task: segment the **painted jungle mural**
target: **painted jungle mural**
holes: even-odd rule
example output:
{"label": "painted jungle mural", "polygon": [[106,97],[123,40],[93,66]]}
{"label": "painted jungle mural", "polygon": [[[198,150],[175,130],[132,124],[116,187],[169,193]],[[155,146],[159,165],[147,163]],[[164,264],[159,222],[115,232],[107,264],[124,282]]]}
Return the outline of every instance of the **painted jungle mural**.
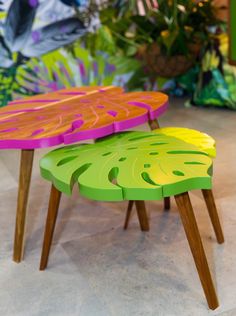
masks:
{"label": "painted jungle mural", "polygon": [[96,59],[92,59],[89,54],[81,45],[78,41],[80,37],[98,26],[99,20],[95,15],[85,26],[76,15],[76,11],[73,5],[83,6],[83,1],[76,0],[72,1],[68,0],[0,0],[0,106],[6,105],[11,100],[17,98],[73,86],[79,86],[89,84],[111,84],[113,77],[113,73],[114,67],[106,62],[106,60],[102,54],[97,54]]}
{"label": "painted jungle mural", "polygon": [[[0,0],[0,107],[15,99],[56,90],[73,86],[94,85],[108,85],[112,84],[122,86],[127,90],[163,90],[178,96],[189,95],[188,105],[227,107],[236,110],[236,67],[228,65],[228,41],[226,24],[224,20],[227,13],[227,0],[212,0],[204,1],[178,0],[174,1],[158,0],[140,0],[134,1],[120,0]],[[154,71],[153,60],[156,67],[167,69],[163,65],[169,65],[171,60],[176,63],[176,58],[179,54],[187,66],[182,75],[174,72],[167,76],[162,72]],[[196,29],[196,22],[202,20],[200,29]],[[156,47],[156,56],[152,55],[155,51],[147,48]],[[152,53],[149,59],[148,50]],[[175,11],[175,19],[171,19]],[[189,67],[189,57],[191,62]]]}

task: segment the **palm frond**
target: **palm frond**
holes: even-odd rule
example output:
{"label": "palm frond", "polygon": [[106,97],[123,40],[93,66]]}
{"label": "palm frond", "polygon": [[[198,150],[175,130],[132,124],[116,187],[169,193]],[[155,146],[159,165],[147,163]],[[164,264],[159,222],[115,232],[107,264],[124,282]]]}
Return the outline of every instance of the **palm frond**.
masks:
{"label": "palm frond", "polygon": [[91,58],[87,50],[81,48],[79,42],[71,46],[70,51],[62,49],[52,52],[40,58],[31,58],[26,64],[19,67],[16,77],[17,87],[13,92],[13,98],[22,98],[26,92],[28,95],[40,93],[44,93],[74,86],[93,85],[99,85],[103,84],[107,85],[111,84],[114,78],[114,66],[107,62],[103,55],[96,56],[96,59]]}

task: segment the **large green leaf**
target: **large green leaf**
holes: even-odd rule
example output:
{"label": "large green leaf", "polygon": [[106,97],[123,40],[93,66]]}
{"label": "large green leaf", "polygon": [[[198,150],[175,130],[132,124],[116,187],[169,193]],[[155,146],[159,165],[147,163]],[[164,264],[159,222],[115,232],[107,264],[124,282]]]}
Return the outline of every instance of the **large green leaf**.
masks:
{"label": "large green leaf", "polygon": [[130,200],[156,200],[161,199],[166,196],[174,195],[194,189],[211,189],[211,179],[212,161],[205,152],[201,151],[193,145],[185,142],[174,137],[155,132],[125,132],[102,139],[93,144],[74,145],[57,149],[47,154],[40,162],[42,176],[47,179],[53,182],[56,187],[61,191],[67,194],[71,194],[74,183],[78,182],[81,194],[94,200],[116,201],[125,199]]}
{"label": "large green leaf", "polygon": [[137,60],[133,58],[124,56],[113,56],[109,58],[109,61],[110,63],[115,65],[117,74],[123,74],[136,71],[136,70],[140,69],[140,61]]}

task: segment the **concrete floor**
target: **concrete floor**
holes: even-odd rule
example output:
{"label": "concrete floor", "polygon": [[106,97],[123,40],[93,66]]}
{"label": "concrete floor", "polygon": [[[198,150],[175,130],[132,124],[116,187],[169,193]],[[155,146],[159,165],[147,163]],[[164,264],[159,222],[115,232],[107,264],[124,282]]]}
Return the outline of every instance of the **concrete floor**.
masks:
{"label": "concrete floor", "polygon": [[78,197],[76,191],[72,198],[63,196],[48,268],[45,272],[39,272],[38,268],[50,185],[39,177],[38,160],[48,150],[37,150],[33,173],[29,204],[24,261],[20,265],[11,261],[13,243],[19,159],[19,151],[12,150],[0,152],[0,270],[0,315],[45,316],[63,315],[96,316],[149,316],[186,315],[197,316],[211,315],[236,316],[236,139],[236,113],[228,110],[204,108],[184,108],[181,100],[174,101],[169,110],[160,120],[161,126],[183,126],[197,129],[207,132],[217,140],[218,157],[215,161],[214,191],[226,241],[222,246],[217,244],[200,192],[192,192],[191,196],[205,249],[220,301],[220,307],[213,312],[208,309],[193,261],[174,201],[170,212],[162,212],[162,202],[153,202],[147,203],[151,218],[151,230],[147,233],[140,232],[135,212],[128,231],[123,231],[122,226],[124,219],[126,203],[102,203],[89,201]]}

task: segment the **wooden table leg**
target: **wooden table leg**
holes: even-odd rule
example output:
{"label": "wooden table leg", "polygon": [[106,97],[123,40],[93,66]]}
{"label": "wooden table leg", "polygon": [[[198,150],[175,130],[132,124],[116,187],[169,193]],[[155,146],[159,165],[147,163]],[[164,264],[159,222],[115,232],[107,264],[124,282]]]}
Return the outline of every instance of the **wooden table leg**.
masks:
{"label": "wooden table leg", "polygon": [[124,225],[124,229],[126,230],[128,226],[129,221],[134,203],[135,203],[137,211],[138,219],[139,219],[140,227],[142,231],[149,231],[149,222],[144,201],[129,201],[128,208],[127,207],[126,217]]}
{"label": "wooden table leg", "polygon": [[146,210],[145,203],[144,201],[135,201],[135,203],[137,211],[139,221],[140,225],[142,231],[149,231],[149,222]]}
{"label": "wooden table leg", "polygon": [[33,161],[34,154],[34,150],[22,150],[21,153],[20,174],[19,175],[18,196],[17,203],[17,210],[16,217],[15,232],[14,247],[13,260],[18,263],[22,260],[23,256],[23,247],[25,226],[26,212],[28,197],[29,190],[31,177]]}
{"label": "wooden table leg", "polygon": [[224,242],[224,237],[223,233],[219,219],[217,210],[212,190],[203,189],[205,190],[202,190],[202,193],[205,200],[210,218],[214,229],[217,240],[218,243],[220,244]]}
{"label": "wooden table leg", "polygon": [[48,261],[49,254],[53,237],[58,211],[59,205],[60,204],[61,192],[59,191],[52,185],[51,190],[50,198],[49,202],[48,211],[45,229],[43,245],[41,257],[40,267],[40,271],[46,269]]}
{"label": "wooden table leg", "polygon": [[151,130],[159,129],[160,127],[159,123],[158,123],[157,119],[153,120],[149,120],[148,123]]}
{"label": "wooden table leg", "polygon": [[210,309],[216,309],[219,305],[214,286],[211,276],[206,257],[203,246],[201,240],[198,228],[188,193],[187,192],[174,196],[179,210],[180,215],[184,228],[189,244],[195,263],[207,301]]}
{"label": "wooden table leg", "polygon": [[164,200],[164,210],[168,211],[169,209],[170,211],[170,206],[171,208],[170,203],[170,197],[165,197]]}
{"label": "wooden table leg", "polygon": [[128,227],[128,226],[131,214],[134,202],[135,201],[129,201],[128,203],[128,207],[126,212],[126,216],[125,220],[124,227],[123,227],[125,231]]}

